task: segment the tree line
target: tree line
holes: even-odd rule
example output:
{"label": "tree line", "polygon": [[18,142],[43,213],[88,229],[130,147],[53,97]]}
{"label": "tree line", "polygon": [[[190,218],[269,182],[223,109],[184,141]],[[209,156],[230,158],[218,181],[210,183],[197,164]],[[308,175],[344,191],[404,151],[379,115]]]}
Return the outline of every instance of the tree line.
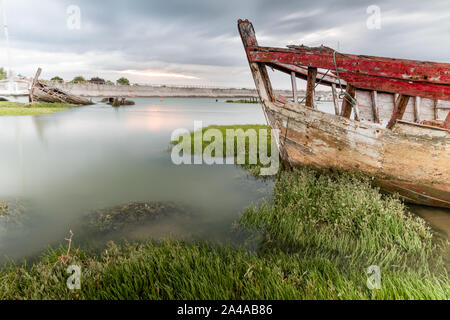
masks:
{"label": "tree line", "polygon": [[[100,84],[113,85],[117,84],[118,85],[130,85],[130,81],[127,78],[123,77],[119,78],[115,83],[113,81],[101,79],[102,78],[91,78],[90,80],[86,80],[83,76],[77,76],[72,79],[69,83],[81,83],[79,84],[88,83],[93,83]],[[64,79],[58,76],[56,76],[50,79],[53,81],[63,82],[65,80]]]}

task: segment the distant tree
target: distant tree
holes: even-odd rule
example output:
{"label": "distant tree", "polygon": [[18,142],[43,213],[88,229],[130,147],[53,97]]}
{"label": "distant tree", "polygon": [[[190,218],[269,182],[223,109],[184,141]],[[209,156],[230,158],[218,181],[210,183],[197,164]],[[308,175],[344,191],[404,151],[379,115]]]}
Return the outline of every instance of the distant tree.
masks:
{"label": "distant tree", "polygon": [[61,77],[57,76],[54,77],[50,79],[53,81],[62,82],[63,82],[63,79]]}
{"label": "distant tree", "polygon": [[107,80],[105,84],[108,85],[115,85],[114,82],[113,82],[109,80]]}
{"label": "distant tree", "polygon": [[123,77],[121,78],[116,81],[118,85],[129,85],[130,83],[128,79]]}
{"label": "distant tree", "polygon": [[88,82],[93,84],[97,84],[104,85],[106,83],[104,79],[98,77],[95,77],[91,78]]}
{"label": "distant tree", "polygon": [[85,83],[86,81],[84,77],[80,76],[77,76],[70,82],[75,83]]}
{"label": "distant tree", "polygon": [[0,80],[8,78],[7,77],[7,72],[2,68],[4,67],[0,67]]}

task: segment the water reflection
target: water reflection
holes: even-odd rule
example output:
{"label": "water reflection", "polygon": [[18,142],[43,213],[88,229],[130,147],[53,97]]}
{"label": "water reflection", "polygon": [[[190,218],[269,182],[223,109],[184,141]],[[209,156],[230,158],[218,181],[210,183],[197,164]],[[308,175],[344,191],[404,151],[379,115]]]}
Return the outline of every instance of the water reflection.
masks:
{"label": "water reflection", "polygon": [[102,104],[72,109],[67,111],[45,116],[0,117],[1,170],[0,189],[0,198],[14,199],[19,198],[27,203],[28,211],[27,228],[11,228],[7,231],[0,229],[0,260],[5,257],[20,258],[37,253],[51,245],[63,242],[70,228],[75,232],[74,241],[81,241],[82,230],[77,229],[87,213],[95,209],[115,206],[134,201],[178,201],[195,207],[196,213],[194,218],[185,217],[161,220],[158,224],[142,226],[125,235],[129,238],[142,238],[167,236],[203,238],[219,241],[234,241],[234,236],[230,231],[232,223],[246,206],[271,194],[273,181],[248,178],[246,171],[233,165],[215,166],[200,165],[174,166],[167,151],[172,131],[180,127],[192,130],[194,120],[201,120],[205,124],[264,123],[264,118],[259,105],[245,104],[227,104],[222,100],[216,103],[215,99],[149,99],[135,99],[136,106],[115,108]]}

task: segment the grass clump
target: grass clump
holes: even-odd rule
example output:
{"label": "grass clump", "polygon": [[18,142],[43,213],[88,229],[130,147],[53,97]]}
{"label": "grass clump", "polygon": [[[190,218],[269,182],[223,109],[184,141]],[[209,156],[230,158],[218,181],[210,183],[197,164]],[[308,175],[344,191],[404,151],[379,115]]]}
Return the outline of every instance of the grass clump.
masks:
{"label": "grass clump", "polygon": [[[283,172],[276,184],[273,200],[262,205],[249,207],[239,220],[239,225],[262,233],[260,249],[262,255],[273,254],[299,259],[301,265],[310,265],[308,272],[318,272],[323,268],[328,279],[334,283],[366,285],[362,279],[367,277],[365,270],[372,265],[380,266],[382,273],[382,289],[371,292],[378,298],[435,298],[442,299],[450,297],[450,288],[445,251],[448,241],[441,238],[420,218],[408,213],[402,202],[392,196],[384,197],[368,181],[349,174],[319,175],[314,171],[305,168],[291,172]],[[360,288],[352,288],[353,297],[371,297]]]}
{"label": "grass clump", "polygon": [[[241,247],[229,246],[217,246],[204,242],[188,243],[170,240],[116,244],[110,243],[107,249],[98,254],[76,250],[69,254],[63,248],[48,252],[33,266],[11,266],[0,271],[0,299],[450,299],[450,287],[448,270],[442,255],[448,243],[443,239],[437,238],[423,220],[408,214],[401,202],[393,197],[385,198],[367,182],[348,174],[320,175],[308,169],[281,173],[275,187],[273,199],[262,205],[249,207],[237,222],[237,227],[254,230],[259,237],[259,250],[250,252]],[[71,263],[82,267],[81,290],[70,291],[66,285],[66,269]],[[371,264],[381,268],[381,289],[370,290],[366,284],[369,275],[365,272]]]}
{"label": "grass clump", "polygon": [[[206,150],[212,150],[211,156],[216,157],[216,151],[213,147],[216,141],[214,132],[221,135],[222,139],[220,147],[223,157],[230,156],[234,157],[236,163],[249,171],[252,175],[259,175],[261,168],[270,166],[270,164],[263,164],[261,161],[261,153],[271,158],[271,145],[272,141],[271,130],[269,126],[263,125],[212,125],[201,129],[201,135],[198,135],[199,131],[179,136],[177,140],[171,141],[171,145],[177,145],[185,143],[190,143],[190,150],[192,155],[200,155],[195,149],[196,139],[200,139],[201,149],[200,153],[204,155]],[[267,138],[266,143],[260,144],[262,130]],[[208,132],[213,135],[210,140],[204,138]],[[232,139],[232,144],[228,145],[229,150],[227,150],[227,138]],[[252,161],[250,155],[256,156]],[[261,150],[261,145],[264,145],[264,150]],[[171,147],[168,151],[172,151]]]}
{"label": "grass clump", "polygon": [[30,115],[39,115],[55,113],[55,112],[67,110],[69,108],[74,106],[74,105],[59,103],[46,103],[42,102],[30,103],[8,102],[5,102],[1,101],[0,104],[0,116]]}

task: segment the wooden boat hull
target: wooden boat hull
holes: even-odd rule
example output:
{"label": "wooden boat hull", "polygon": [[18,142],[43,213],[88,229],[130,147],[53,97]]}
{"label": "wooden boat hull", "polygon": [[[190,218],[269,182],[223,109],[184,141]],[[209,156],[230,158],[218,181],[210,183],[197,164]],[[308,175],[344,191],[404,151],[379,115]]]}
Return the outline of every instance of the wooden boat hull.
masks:
{"label": "wooden boat hull", "polygon": [[406,201],[426,205],[450,208],[450,134],[448,130],[431,127],[419,129],[408,123],[397,122],[392,129],[387,129],[377,124],[365,123],[318,111],[298,104],[290,103],[283,105],[268,102],[264,102],[264,107],[267,118],[271,127],[280,131],[279,146],[281,157],[293,167],[306,165],[321,168],[333,168],[341,170],[362,172],[372,176],[378,186],[386,191],[398,193]]}
{"label": "wooden boat hull", "polygon": [[[398,193],[405,201],[432,206],[450,208],[450,64],[344,54],[326,47],[289,46],[285,48],[259,47],[253,26],[248,20],[238,20],[238,27],[254,81],[259,95],[268,124],[279,131],[277,143],[281,158],[292,166],[309,166],[361,172],[371,176],[374,182],[385,191]],[[275,96],[266,67],[290,74],[292,86],[292,103],[285,97]],[[315,102],[315,89],[318,84],[331,86],[335,112],[331,114],[318,111]],[[296,84],[298,78],[306,80],[305,104],[298,103],[298,95]],[[337,93],[338,85],[342,92]],[[337,101],[342,98],[342,105]]]}

